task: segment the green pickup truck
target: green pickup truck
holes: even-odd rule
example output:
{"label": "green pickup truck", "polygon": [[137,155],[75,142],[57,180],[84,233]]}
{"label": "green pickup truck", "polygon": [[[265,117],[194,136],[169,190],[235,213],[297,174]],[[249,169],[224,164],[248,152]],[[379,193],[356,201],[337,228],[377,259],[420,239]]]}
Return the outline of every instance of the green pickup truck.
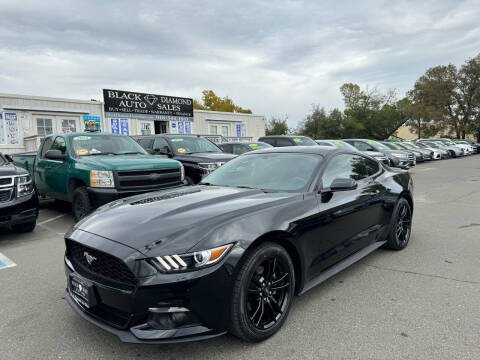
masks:
{"label": "green pickup truck", "polygon": [[129,136],[99,133],[68,133],[47,136],[43,140],[37,153],[12,155],[15,165],[23,167],[31,173],[36,188],[39,195],[48,197],[72,203],[72,211],[76,221],[87,215],[99,206],[119,198],[145,192],[183,185],[184,181],[184,170],[182,164],[176,160],[150,155]]}

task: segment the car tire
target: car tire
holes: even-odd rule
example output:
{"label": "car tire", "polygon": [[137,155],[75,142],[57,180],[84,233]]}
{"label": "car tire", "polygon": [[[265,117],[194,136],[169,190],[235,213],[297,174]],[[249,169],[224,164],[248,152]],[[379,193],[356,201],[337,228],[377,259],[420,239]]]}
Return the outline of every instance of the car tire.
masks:
{"label": "car tire", "polygon": [[249,251],[243,261],[234,283],[232,298],[230,332],[239,338],[249,342],[257,342],[265,340],[274,334],[280,329],[287,317],[294,296],[295,284],[294,266],[288,253],[282,246],[268,241]]}
{"label": "car tire", "polygon": [[405,248],[408,244],[410,237],[411,233],[412,219],[412,211],[411,207],[409,203],[406,199],[402,197],[397,203],[393,212],[393,216],[392,221],[390,227],[390,231],[387,240],[386,247],[395,250],[401,250]]}
{"label": "car tire", "polygon": [[14,225],[12,226],[12,230],[17,233],[24,233],[31,232],[35,229],[36,225],[36,220],[30,222]]}
{"label": "car tire", "polygon": [[93,210],[93,206],[86,187],[81,186],[74,190],[72,201],[72,211],[75,221],[80,221],[84,217],[90,214]]}

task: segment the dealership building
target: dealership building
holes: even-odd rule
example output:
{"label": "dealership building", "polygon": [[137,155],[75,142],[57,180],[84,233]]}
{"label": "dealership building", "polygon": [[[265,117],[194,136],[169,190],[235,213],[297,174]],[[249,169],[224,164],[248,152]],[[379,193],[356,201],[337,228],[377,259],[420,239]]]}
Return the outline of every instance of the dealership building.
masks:
{"label": "dealership building", "polygon": [[[205,135],[215,142],[236,141],[253,141],[265,135],[265,117],[260,115],[200,110],[193,110],[193,99],[111,90],[104,90],[104,101],[68,99],[26,95],[0,94],[0,153],[16,153],[28,151],[36,151],[43,137],[50,134],[71,132],[94,131],[130,135],[144,135],[164,133]],[[113,100],[107,96],[113,94],[117,97]]]}

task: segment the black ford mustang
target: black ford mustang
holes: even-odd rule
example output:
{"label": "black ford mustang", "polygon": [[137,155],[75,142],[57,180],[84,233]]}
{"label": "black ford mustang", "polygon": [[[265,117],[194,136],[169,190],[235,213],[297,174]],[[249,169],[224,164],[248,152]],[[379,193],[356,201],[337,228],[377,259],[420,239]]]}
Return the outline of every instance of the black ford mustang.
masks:
{"label": "black ford mustang", "polygon": [[65,268],[67,277],[66,299],[79,315],[128,342],[161,343],[203,339],[229,332],[247,341],[260,341],[274,334],[282,325],[288,314],[294,295],[301,294],[383,245],[396,250],[404,248],[408,243],[411,231],[413,183],[408,173],[387,168],[372,158],[349,150],[314,146],[273,148],[248,153],[232,160],[205,178],[201,184],[193,187],[183,187],[135,196],[107,204],[79,223],[66,234]]}

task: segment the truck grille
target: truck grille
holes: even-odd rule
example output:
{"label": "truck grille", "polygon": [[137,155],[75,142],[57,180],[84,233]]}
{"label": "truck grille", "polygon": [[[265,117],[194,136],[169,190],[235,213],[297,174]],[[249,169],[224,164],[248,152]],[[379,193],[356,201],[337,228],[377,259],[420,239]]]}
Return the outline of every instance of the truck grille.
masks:
{"label": "truck grille", "polygon": [[155,189],[161,187],[166,187],[179,184],[181,180],[181,173],[180,168],[171,168],[167,169],[154,169],[130,171],[120,171],[116,172],[116,177],[118,188],[122,190],[134,190]]}
{"label": "truck grille", "polygon": [[0,190],[0,202],[5,202],[11,200],[13,189],[8,189],[4,190]]}
{"label": "truck grille", "polygon": [[14,178],[12,177],[0,177],[0,187],[6,187],[13,186],[14,182]]}
{"label": "truck grille", "polygon": [[[127,285],[130,288],[136,285],[137,280],[132,272],[124,262],[113,256],[92,248],[87,247],[74,241],[66,239],[67,255],[71,261],[76,271],[87,278],[104,283],[105,280],[114,282],[114,283]],[[87,260],[87,257],[95,259],[89,264]]]}

